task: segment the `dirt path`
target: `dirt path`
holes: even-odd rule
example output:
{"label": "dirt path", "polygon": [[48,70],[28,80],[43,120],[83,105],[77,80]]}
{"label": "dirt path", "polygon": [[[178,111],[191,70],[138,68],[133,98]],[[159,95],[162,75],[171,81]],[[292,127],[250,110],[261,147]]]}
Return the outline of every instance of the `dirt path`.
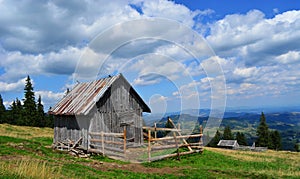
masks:
{"label": "dirt path", "polygon": [[178,176],[184,176],[181,171],[182,170],[186,168],[180,167],[166,167],[160,168],[146,167],[141,164],[137,163],[123,164],[112,163],[106,162],[99,162],[95,161],[91,163],[86,163],[84,164],[88,166],[94,168],[98,170],[105,171],[116,170],[116,169],[129,171],[137,173],[143,173],[147,174],[151,173],[156,174],[172,174]]}

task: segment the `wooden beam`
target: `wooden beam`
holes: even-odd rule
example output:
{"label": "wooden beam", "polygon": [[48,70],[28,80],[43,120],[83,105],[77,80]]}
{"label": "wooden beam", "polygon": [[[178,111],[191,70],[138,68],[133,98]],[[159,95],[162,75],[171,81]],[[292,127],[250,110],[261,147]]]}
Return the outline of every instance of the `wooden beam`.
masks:
{"label": "wooden beam", "polygon": [[[174,123],[170,117],[169,116],[168,120],[173,126],[176,130],[177,129],[176,125]],[[189,144],[188,143],[184,138],[183,141],[185,144]],[[180,131],[177,131],[178,135],[181,136],[182,136]],[[188,147],[189,151],[192,151],[192,149],[189,145]]]}
{"label": "wooden beam", "polygon": [[178,143],[175,132],[173,132],[173,136],[175,141],[175,145],[177,150],[177,158],[180,162],[180,156]]}
{"label": "wooden beam", "polygon": [[[105,155],[109,157],[111,156],[115,156],[123,158],[124,157],[123,154],[119,153],[110,152],[106,152],[106,154]],[[104,155],[103,151],[100,149],[92,149],[92,148],[88,150],[88,152],[93,153],[98,153]]]}
{"label": "wooden beam", "polygon": [[124,156],[126,156],[126,126],[123,126],[123,144]]}
{"label": "wooden beam", "polygon": [[105,150],[104,144],[105,146],[104,139],[104,134],[102,130],[101,132],[101,138],[102,142],[101,140],[102,144],[102,147],[103,155],[106,153],[104,152]]}
{"label": "wooden beam", "polygon": [[[181,136],[177,136],[177,139],[193,138],[197,137],[201,137],[203,135],[201,134],[195,134],[191,135],[186,135],[182,136],[181,134]],[[155,138],[157,139],[152,138],[151,141],[161,141],[168,140],[172,140],[175,138],[173,137],[165,137],[161,138]],[[186,144],[188,144],[187,141]]]}
{"label": "wooden beam", "polygon": [[150,162],[151,154],[151,130],[148,130],[148,162]]}
{"label": "wooden beam", "polygon": [[[174,145],[169,145],[155,146],[151,147],[151,151],[163,150],[168,149],[175,148],[173,149],[177,148],[176,144],[172,144]],[[190,146],[191,148],[195,147],[196,148],[201,148],[199,145],[199,143],[191,143],[187,144],[178,144],[178,148]],[[199,146],[194,146],[197,145]]]}
{"label": "wooden beam", "polygon": [[111,141],[107,140],[97,139],[90,139],[91,142],[98,142],[104,144],[102,143],[111,144],[122,145],[125,143],[123,142]]}
{"label": "wooden beam", "polygon": [[166,128],[162,128],[148,127],[143,127],[143,129],[155,131],[155,130],[158,131],[176,131],[174,132],[180,131],[178,129]]}
{"label": "wooden beam", "polygon": [[[150,158],[150,161],[160,160],[166,158],[173,157],[177,156],[177,153],[172,153],[174,154],[170,154],[154,157]],[[195,153],[197,151],[192,150],[194,151],[181,152],[180,155],[183,155]]]}
{"label": "wooden beam", "polygon": [[[103,131],[103,135],[105,136],[118,137],[122,137],[122,139],[124,134],[122,133],[104,133]],[[93,132],[88,133],[91,135],[97,136],[101,136],[102,135],[100,131],[100,133]]]}
{"label": "wooden beam", "polygon": [[155,122],[154,124],[154,129],[155,127],[154,134],[154,138],[157,138],[157,127]]}
{"label": "wooden beam", "polygon": [[91,146],[98,148],[102,148],[101,152],[102,150],[104,153],[103,147],[106,151],[104,152],[107,153],[109,151],[117,152],[124,153],[124,150],[119,148],[104,146],[104,147],[101,145],[91,144]]}

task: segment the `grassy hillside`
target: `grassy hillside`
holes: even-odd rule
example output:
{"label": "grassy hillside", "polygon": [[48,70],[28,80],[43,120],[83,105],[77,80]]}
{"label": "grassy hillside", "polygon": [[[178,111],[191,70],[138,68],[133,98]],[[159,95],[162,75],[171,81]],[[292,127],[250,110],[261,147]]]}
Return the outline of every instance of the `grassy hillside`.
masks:
{"label": "grassy hillside", "polygon": [[191,178],[209,177],[226,178],[300,178],[300,153],[288,152],[280,152],[270,151],[259,153],[243,151],[235,151],[219,149],[206,148],[203,154],[195,154],[181,157],[181,162],[171,158],[166,160],[150,163],[138,164],[134,164],[112,160],[101,156],[95,156],[85,159],[73,157],[63,152],[55,151],[51,150],[52,137],[53,129],[47,128],[21,127],[4,124],[0,124],[0,178],[163,178],[180,178],[184,177]]}

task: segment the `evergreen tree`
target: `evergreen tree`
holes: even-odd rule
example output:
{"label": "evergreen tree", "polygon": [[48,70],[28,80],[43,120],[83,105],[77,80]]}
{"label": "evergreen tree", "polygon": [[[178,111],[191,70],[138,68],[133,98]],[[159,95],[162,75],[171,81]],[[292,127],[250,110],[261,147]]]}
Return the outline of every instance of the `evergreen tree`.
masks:
{"label": "evergreen tree", "polygon": [[3,103],[3,100],[1,94],[0,95],[0,123],[6,123],[7,121],[6,113],[6,109]]}
{"label": "evergreen tree", "polygon": [[268,132],[270,133],[269,140],[270,138],[269,146],[267,146],[271,149],[278,150],[280,150],[282,146],[281,143],[281,138],[280,133],[276,130]]}
{"label": "evergreen tree", "polygon": [[300,143],[295,143],[294,148],[296,152],[300,152]]}
{"label": "evergreen tree", "polygon": [[10,124],[19,125],[25,125],[25,122],[23,116],[23,108],[21,102],[17,97],[16,100],[13,101],[9,108],[11,110],[7,111],[9,112],[9,122]]}
{"label": "evergreen tree", "polygon": [[25,125],[34,126],[37,124],[36,120],[37,114],[34,91],[33,92],[33,88],[30,77],[28,75],[26,81],[26,82],[24,90],[25,95],[24,104],[24,113]]}
{"label": "evergreen tree", "polygon": [[9,107],[10,111],[9,109],[9,119],[8,123],[11,124],[17,124],[16,113],[16,104],[15,99]]}
{"label": "evergreen tree", "polygon": [[17,97],[15,103],[14,116],[14,120],[16,124],[21,125],[25,125],[25,122],[23,116],[23,107],[20,100]]}
{"label": "evergreen tree", "polygon": [[224,130],[223,137],[224,140],[233,140],[234,138],[234,137],[229,126],[226,126]]}
{"label": "evergreen tree", "polygon": [[245,136],[244,133],[240,132],[237,132],[236,137],[236,139],[239,145],[242,145],[247,146],[248,144]]}
{"label": "evergreen tree", "polygon": [[258,137],[256,141],[256,146],[262,147],[266,147],[269,146],[269,136],[268,125],[267,125],[265,116],[263,112],[262,111],[260,118],[260,124],[258,126],[257,131],[257,135]]}
{"label": "evergreen tree", "polygon": [[216,134],[215,135],[209,143],[208,146],[211,147],[217,147],[217,145],[222,138],[222,134],[217,130]]}
{"label": "evergreen tree", "polygon": [[38,122],[37,126],[41,127],[45,127],[45,118],[44,107],[42,103],[41,97],[40,94],[38,99],[37,106],[37,117],[36,121],[38,121]]}
{"label": "evergreen tree", "polygon": [[[45,117],[45,122],[44,126],[47,127],[55,128],[54,127],[54,120],[53,115],[49,114],[46,114]],[[51,109],[51,107],[50,107],[48,111],[52,110]]]}

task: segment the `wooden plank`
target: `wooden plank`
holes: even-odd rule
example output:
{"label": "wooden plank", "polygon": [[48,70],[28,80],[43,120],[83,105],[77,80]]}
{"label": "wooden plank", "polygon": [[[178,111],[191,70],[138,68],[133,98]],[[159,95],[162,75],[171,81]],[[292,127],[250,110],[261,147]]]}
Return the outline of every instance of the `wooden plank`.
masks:
{"label": "wooden plank", "polygon": [[131,123],[135,122],[133,120],[135,116],[135,111],[133,110],[129,110],[131,111],[127,111],[118,113],[118,118],[120,119],[121,123]]}
{"label": "wooden plank", "polygon": [[202,144],[201,142],[197,142],[199,143],[194,143],[182,144],[184,146],[198,146]]}
{"label": "wooden plank", "polygon": [[[92,147],[99,148],[97,149],[102,148],[102,151],[106,150],[105,151],[105,153],[106,153],[110,151],[124,153],[124,150],[119,148],[105,146],[103,147],[102,145],[91,144],[90,146]],[[104,150],[103,149],[104,147]]]}
{"label": "wooden plank", "polygon": [[[104,136],[109,137],[123,137],[123,133],[103,133]],[[103,134],[95,132],[91,132],[88,134],[96,136],[100,136]]]}
{"label": "wooden plank", "polygon": [[151,130],[148,130],[148,162],[150,162],[151,154]]}
{"label": "wooden plank", "polygon": [[143,140],[144,139],[143,134],[143,128],[142,130],[143,124],[142,111],[143,111],[140,107],[137,112],[137,113],[139,117],[138,120],[139,118],[139,127],[138,125],[139,129],[139,133],[140,137],[139,140],[139,144],[143,144],[144,143]]}
{"label": "wooden plank", "polygon": [[91,142],[98,142],[104,144],[102,143],[111,144],[122,145],[125,143],[123,142],[111,141],[99,139],[90,139]]}
{"label": "wooden plank", "polygon": [[178,148],[190,146],[191,148],[195,147],[196,148],[203,148],[199,146],[193,146],[193,144],[196,145],[196,144],[198,145],[199,143],[190,143],[188,144],[178,144],[178,146],[175,145],[177,144],[167,145],[157,146],[153,146],[151,147],[151,151],[163,150],[168,149],[175,148],[179,147]]}
{"label": "wooden plank", "polygon": [[179,150],[178,143],[175,132],[173,132],[173,136],[176,144],[175,145],[177,149],[177,158],[180,162],[180,155]]}
{"label": "wooden plank", "polygon": [[155,131],[155,130],[158,131],[175,131],[176,132],[181,130],[170,128],[161,128],[147,127],[143,127],[143,129]]}
{"label": "wooden plank", "polygon": [[202,149],[204,147],[200,146],[191,146],[191,148]]}
{"label": "wooden plank", "polygon": [[82,140],[84,138],[81,137],[73,144],[72,149],[76,147],[78,146],[76,145],[80,145],[79,144]]}
{"label": "wooden plank", "polygon": [[123,143],[124,141],[123,147],[124,155],[126,155],[126,126],[122,127],[124,128],[123,133],[123,140],[124,138]]}
{"label": "wooden plank", "polygon": [[103,150],[97,149],[89,149],[88,152],[93,153],[97,153],[102,154],[106,156],[115,156],[123,158],[125,156],[121,153],[117,153],[106,151],[105,155],[102,151]]}
{"label": "wooden plank", "polygon": [[175,145],[170,145],[156,146],[151,147],[151,151],[163,150],[167,149],[176,148],[178,147],[174,144]]}
{"label": "wooden plank", "polygon": [[105,146],[104,142],[105,138],[104,140],[104,135],[102,134],[104,134],[102,130],[101,134],[102,146],[103,155],[104,155],[105,147],[103,146]]}
{"label": "wooden plank", "polygon": [[[176,130],[177,129],[176,126],[170,117],[169,116],[168,120],[173,126]],[[185,144],[189,144],[188,143],[184,138],[183,141]],[[180,131],[177,131],[178,135],[181,136],[182,136]],[[192,148],[188,146],[188,148],[191,152],[192,150]]]}
{"label": "wooden plank", "polygon": [[154,131],[154,138],[157,138],[157,126],[155,121],[154,126],[155,130]]}
{"label": "wooden plank", "polygon": [[[204,134],[194,134],[192,135],[187,135],[181,136],[177,136],[177,139],[182,139],[189,138],[200,137]],[[152,137],[151,141],[161,141],[168,140],[172,140],[175,138],[173,137],[164,137],[162,138],[155,138],[157,139],[153,138]]]}
{"label": "wooden plank", "polygon": [[[150,158],[149,161],[153,161],[160,160],[166,158],[173,157],[177,156],[177,153],[173,153],[175,154],[170,154],[154,157]],[[180,155],[185,155],[194,153],[197,151],[190,151],[186,152],[181,152]]]}

